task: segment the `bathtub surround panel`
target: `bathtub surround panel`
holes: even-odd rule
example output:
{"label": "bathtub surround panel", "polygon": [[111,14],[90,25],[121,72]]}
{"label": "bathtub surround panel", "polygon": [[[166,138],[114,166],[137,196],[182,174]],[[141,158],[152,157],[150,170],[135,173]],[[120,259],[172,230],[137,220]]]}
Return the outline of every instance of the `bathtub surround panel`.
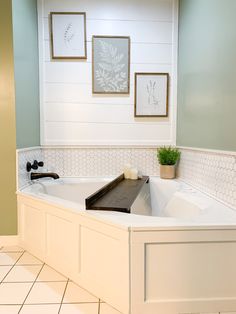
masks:
{"label": "bathtub surround panel", "polygon": [[[132,231],[131,236],[131,313],[140,314],[144,314],[163,313],[167,314],[180,313],[214,313],[219,314],[220,311],[233,311],[236,305],[236,299],[234,282],[236,275],[232,261],[236,259],[235,249],[236,249],[236,230],[188,230],[176,231],[172,229],[171,231],[141,231],[143,232]],[[230,281],[233,285],[228,285]]]}
{"label": "bathtub surround panel", "polygon": [[[57,172],[60,177],[77,177],[116,176],[124,172],[124,164],[129,164],[141,171],[143,175],[155,176],[159,176],[159,165],[156,155],[156,148],[137,148],[113,147],[109,148],[81,147],[40,147],[24,150],[18,150],[18,187],[19,189],[32,183],[25,169],[27,161],[33,162],[35,159],[39,161],[44,161],[44,167],[37,171]],[[231,206],[236,207],[236,154],[228,152],[221,152],[206,150],[200,150],[185,148],[181,148],[181,157],[178,169],[178,177],[184,181],[220,200]]]}
{"label": "bathtub surround panel", "polygon": [[[29,162],[33,163],[35,159],[36,160],[39,161],[43,161],[43,157],[42,150],[40,147],[36,147],[32,148],[25,149],[19,150],[18,149],[16,155],[17,161],[17,189],[20,189],[30,184],[31,182],[30,177],[30,173],[26,171],[26,166],[27,162]],[[45,169],[44,168],[40,168],[36,171],[32,170],[32,171],[37,172],[45,171]]]}
{"label": "bathtub surround panel", "polygon": [[222,201],[232,206],[236,209],[236,154],[228,152],[224,153],[204,150],[206,151],[187,148],[181,148],[181,157],[177,175],[184,181]]}
{"label": "bathtub surround panel", "polygon": [[[75,0],[64,1],[46,0],[38,0],[39,32],[41,108],[41,144],[46,145],[135,145],[151,145],[175,143],[176,80],[177,30],[177,0],[157,1],[147,0],[144,4],[142,0],[123,1],[116,0],[111,2],[106,0],[98,1],[94,0],[90,1],[83,0],[79,2]],[[131,60],[130,95],[92,95],[92,35],[131,36]],[[87,61],[79,61],[51,60],[49,20],[49,12],[86,12],[87,36],[87,45],[88,57]],[[170,76],[169,110],[170,114],[168,118],[134,118],[134,72],[140,72],[168,72]]]}
{"label": "bathtub surround panel", "polygon": [[[129,302],[129,237],[126,228],[121,228],[109,225],[79,214],[79,212],[70,212],[48,203],[42,203],[39,207],[36,199],[24,197],[19,197],[19,222],[20,244],[30,252],[47,263],[61,273],[77,282],[87,290],[111,304],[125,314],[128,314]],[[116,289],[111,289],[114,285],[115,282]],[[65,253],[68,258],[65,260]]]}
{"label": "bathtub surround panel", "polygon": [[12,5],[11,0],[2,0],[0,3],[0,154],[1,158],[0,169],[1,176],[0,189],[0,235],[13,235],[17,233],[16,204],[16,198],[15,194],[16,186],[15,173],[16,168],[15,153],[16,141],[15,118],[15,105],[14,72],[13,40],[12,19]]}
{"label": "bathtub surround panel", "polygon": [[38,49],[37,7],[37,0],[13,0],[12,3],[14,40],[14,58],[15,78],[16,100],[16,130],[17,148],[23,148],[40,145],[40,121],[39,88],[39,72]]}
{"label": "bathtub surround panel", "polygon": [[159,167],[156,156],[156,149],[152,148],[43,148],[43,154],[45,162],[45,167],[47,167],[53,171],[57,172],[58,170],[59,175],[67,177],[68,176],[76,177],[85,176],[105,176],[118,175],[123,172],[125,164],[130,164],[139,170],[144,174],[154,175],[158,175],[159,171]]}
{"label": "bathtub surround panel", "polygon": [[156,149],[152,148],[103,148],[73,147],[69,148],[65,147],[34,147],[36,148],[17,150],[17,161],[18,171],[17,175],[18,179],[18,190],[32,183],[30,179],[29,173],[26,172],[26,165],[27,161],[33,162],[35,159],[39,161],[44,161],[44,166],[36,171],[40,172],[56,172],[61,177],[77,177],[116,176],[123,173],[125,164],[131,164],[136,168],[144,175],[159,175],[159,165],[156,156]]}
{"label": "bathtub surround panel", "polygon": [[[19,213],[19,236],[21,245],[35,255],[88,290],[96,296],[104,300],[123,314],[144,314],[162,313],[169,314],[192,313],[212,313],[232,311],[236,308],[236,212],[185,184],[181,182],[150,177],[151,193],[157,194],[154,203],[155,207],[159,205],[159,211],[149,216],[109,212],[85,211],[83,202],[84,196],[90,189],[94,189],[94,179],[82,179],[57,181],[35,184],[22,191],[18,191]],[[189,206],[198,204],[199,212],[190,217],[165,213],[165,204],[176,195],[176,191],[189,200],[189,205],[185,205],[184,197],[177,208],[181,212],[184,207],[189,211]],[[75,195],[79,194],[81,200],[74,203],[72,195],[65,197],[69,191],[73,193],[73,181],[76,185]],[[62,183],[61,193],[54,194]],[[65,261],[65,253],[71,263]],[[164,216],[160,217],[158,213],[162,212]],[[105,182],[100,179],[100,183]]]}
{"label": "bathtub surround panel", "polygon": [[235,86],[236,80],[235,76],[236,68],[235,62],[236,46],[236,37],[235,32],[236,22],[235,18],[236,4],[234,0],[229,0],[225,1],[217,0],[213,1],[209,0],[180,0],[179,31],[178,83],[178,111],[177,134],[177,144],[183,146],[236,151],[236,143],[235,139],[236,127],[235,121],[236,111],[236,97]]}

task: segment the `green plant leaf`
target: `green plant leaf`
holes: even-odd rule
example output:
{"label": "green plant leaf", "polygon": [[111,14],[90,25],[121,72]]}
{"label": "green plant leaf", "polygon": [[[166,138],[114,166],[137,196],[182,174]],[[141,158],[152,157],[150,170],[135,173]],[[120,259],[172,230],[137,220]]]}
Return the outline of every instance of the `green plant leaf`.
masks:
{"label": "green plant leaf", "polygon": [[181,153],[180,152],[177,148],[169,146],[170,147],[166,147],[164,146],[157,149],[157,156],[158,160],[161,165],[175,165],[180,158]]}

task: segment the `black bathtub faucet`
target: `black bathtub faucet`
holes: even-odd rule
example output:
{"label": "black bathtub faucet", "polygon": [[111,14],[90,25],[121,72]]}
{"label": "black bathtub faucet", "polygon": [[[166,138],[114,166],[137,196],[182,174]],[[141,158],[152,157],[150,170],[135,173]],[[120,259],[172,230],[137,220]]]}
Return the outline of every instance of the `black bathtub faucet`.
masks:
{"label": "black bathtub faucet", "polygon": [[59,179],[59,175],[56,173],[51,172],[45,173],[36,173],[32,172],[30,176],[31,180],[35,180],[37,179],[49,177],[54,179],[55,181],[55,179]]}
{"label": "black bathtub faucet", "polygon": [[42,167],[44,166],[44,162],[43,161],[39,161],[39,162],[36,160],[35,159],[33,163],[27,162],[26,167],[27,172],[29,172],[32,170],[30,169],[36,170],[39,168],[37,167]]}

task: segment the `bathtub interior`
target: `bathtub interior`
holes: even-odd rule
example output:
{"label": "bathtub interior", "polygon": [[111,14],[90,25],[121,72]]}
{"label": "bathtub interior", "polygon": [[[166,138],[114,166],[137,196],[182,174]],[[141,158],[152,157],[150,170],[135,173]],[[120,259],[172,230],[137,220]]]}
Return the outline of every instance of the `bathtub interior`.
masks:
{"label": "bathtub interior", "polygon": [[68,201],[72,203],[76,203],[84,207],[85,198],[97,191],[111,180],[111,178],[78,178],[80,179],[74,178],[62,178],[54,182],[53,180],[47,179],[43,181],[35,181],[33,185],[30,188],[30,192],[35,192],[39,195],[46,195],[51,196],[58,199],[62,199]]}
{"label": "bathtub interior", "polygon": [[[177,180],[165,180],[155,177],[150,177],[149,183],[144,185],[138,196],[133,204],[131,208],[131,214],[155,217],[182,219],[203,219],[211,214],[211,210],[214,204],[214,209],[217,213],[217,205],[218,207],[218,216],[221,215],[221,210],[214,200],[186,184]],[[62,178],[58,180],[48,180],[38,181],[31,185],[28,190],[41,197],[46,197],[59,203],[62,200],[66,201],[68,205],[85,210],[85,198],[89,196],[114,179],[114,177],[106,177],[104,178]],[[228,212],[231,214],[232,210]]]}
{"label": "bathtub interior", "polygon": [[166,181],[155,181],[155,183],[150,185],[151,194],[152,210],[152,216],[167,217],[186,219],[192,219],[200,216],[206,213],[213,203],[213,200],[199,192],[191,187],[179,182],[170,180]]}

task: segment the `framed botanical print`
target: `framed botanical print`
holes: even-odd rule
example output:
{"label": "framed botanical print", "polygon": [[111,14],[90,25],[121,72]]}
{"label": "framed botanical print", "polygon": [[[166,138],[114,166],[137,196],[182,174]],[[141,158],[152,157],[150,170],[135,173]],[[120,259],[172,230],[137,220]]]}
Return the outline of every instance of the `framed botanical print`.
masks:
{"label": "framed botanical print", "polygon": [[130,37],[114,36],[93,36],[93,65],[92,69],[93,85],[93,93],[98,94],[129,94],[130,84]]}
{"label": "framed botanical print", "polygon": [[168,95],[169,73],[135,73],[135,94],[134,117],[168,117]]}
{"label": "framed botanical print", "polygon": [[52,59],[87,59],[86,36],[86,13],[82,12],[50,12],[51,30],[51,45]]}

